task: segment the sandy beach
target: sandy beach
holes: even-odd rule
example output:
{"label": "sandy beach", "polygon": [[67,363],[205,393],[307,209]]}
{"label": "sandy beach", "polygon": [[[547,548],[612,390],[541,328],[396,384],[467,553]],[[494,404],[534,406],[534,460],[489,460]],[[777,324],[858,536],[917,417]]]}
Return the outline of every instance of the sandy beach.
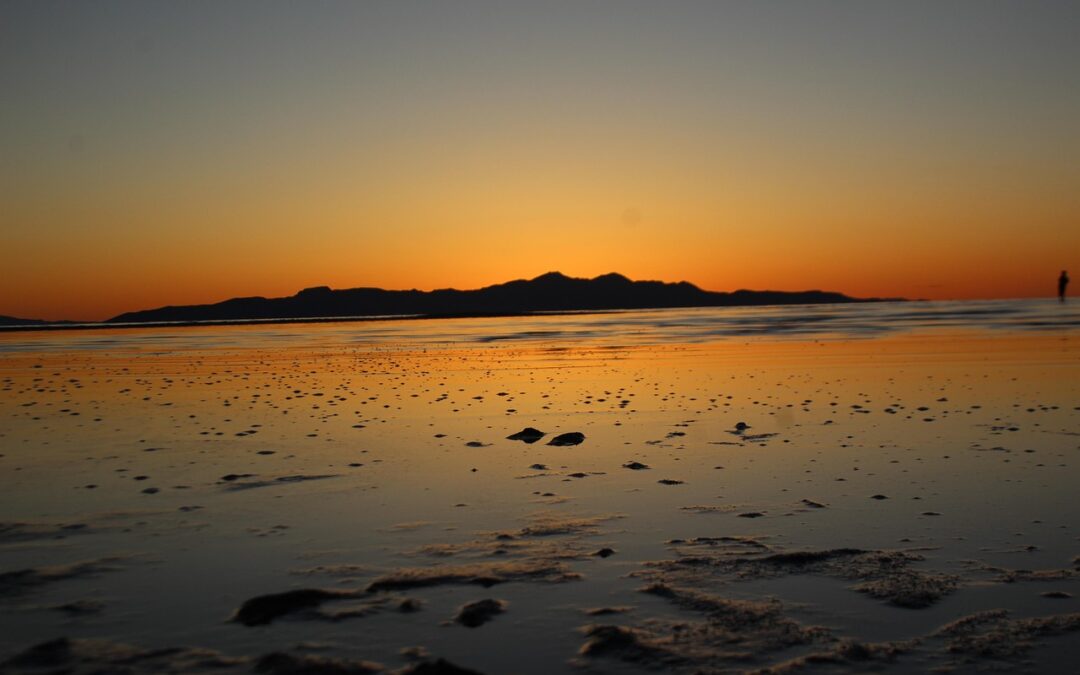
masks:
{"label": "sandy beach", "polygon": [[1080,655],[1080,509],[1076,501],[1080,444],[1080,348],[1071,329],[1030,331],[943,327],[866,336],[853,333],[680,339],[618,332],[588,339],[566,338],[567,325],[596,318],[548,317],[540,330],[527,319],[433,321],[402,337],[400,324],[156,329],[0,336],[0,469],[4,476],[0,532],[0,659],[3,672],[468,672],[501,673],[982,671],[1069,672]]}

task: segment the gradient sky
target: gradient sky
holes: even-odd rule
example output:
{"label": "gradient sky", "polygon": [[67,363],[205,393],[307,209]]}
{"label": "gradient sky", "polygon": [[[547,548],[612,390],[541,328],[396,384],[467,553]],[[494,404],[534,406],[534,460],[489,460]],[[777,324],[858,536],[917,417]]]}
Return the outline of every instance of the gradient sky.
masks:
{"label": "gradient sky", "polygon": [[1080,285],[1080,1],[856,2],[207,2],[3,0],[0,14],[0,314],[42,318],[102,319],[127,310],[253,295],[289,295],[303,287],[469,288],[558,270],[579,277],[617,271],[634,278],[688,280],[712,290],[824,288],[859,295],[959,298],[1051,295],[1058,271],[1071,268]]}

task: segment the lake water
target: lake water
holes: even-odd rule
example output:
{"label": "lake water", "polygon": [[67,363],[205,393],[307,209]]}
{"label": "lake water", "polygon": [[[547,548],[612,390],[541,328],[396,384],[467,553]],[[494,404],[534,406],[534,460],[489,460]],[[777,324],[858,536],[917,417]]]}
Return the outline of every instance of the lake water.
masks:
{"label": "lake water", "polygon": [[258,346],[260,339],[276,346],[379,344],[460,348],[498,342],[539,343],[555,346],[694,344],[737,339],[863,339],[901,333],[933,331],[1071,331],[1080,329],[1080,302],[1061,303],[1051,299],[1024,300],[896,302],[824,305],[644,310],[489,318],[350,321],[323,323],[286,322],[236,326],[223,325],[174,327],[163,325],[140,328],[0,333],[0,351],[111,349],[121,345],[134,345],[141,349],[180,349]]}
{"label": "lake water", "polygon": [[[0,672],[408,672],[440,658],[483,673],[732,672],[823,668],[828,671],[1075,672],[1080,624],[1080,351],[1077,304],[1035,300],[639,311],[533,317],[12,332],[0,336],[0,618]],[[461,608],[487,599],[488,622],[470,628]],[[506,438],[527,426],[546,433],[533,445]],[[548,445],[566,431],[585,435],[578,445]]]}

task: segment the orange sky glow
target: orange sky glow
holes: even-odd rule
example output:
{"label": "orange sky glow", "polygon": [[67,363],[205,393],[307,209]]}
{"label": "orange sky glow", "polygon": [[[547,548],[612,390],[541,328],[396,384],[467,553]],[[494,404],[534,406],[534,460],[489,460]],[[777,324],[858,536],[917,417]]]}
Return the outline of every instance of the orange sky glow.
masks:
{"label": "orange sky glow", "polygon": [[161,305],[214,302],[243,295],[288,296],[305,287],[473,288],[554,271],[587,278],[615,270],[633,279],[687,280],[705,289],[834,290],[852,295],[950,299],[1051,296],[1061,268],[1080,274],[1080,98],[1073,71],[1080,49],[1067,27],[1077,25],[1067,3],[1035,3],[1014,9],[962,3],[943,15],[932,4],[678,5],[674,9],[645,4],[633,12],[578,5],[513,10],[479,2],[432,9],[377,3],[328,5],[324,16],[269,2],[257,20],[231,6],[196,12],[182,4],[133,4],[111,14],[75,4],[60,13],[17,2],[0,10],[0,79],[9,93],[0,124],[0,314],[30,318],[94,320]]}

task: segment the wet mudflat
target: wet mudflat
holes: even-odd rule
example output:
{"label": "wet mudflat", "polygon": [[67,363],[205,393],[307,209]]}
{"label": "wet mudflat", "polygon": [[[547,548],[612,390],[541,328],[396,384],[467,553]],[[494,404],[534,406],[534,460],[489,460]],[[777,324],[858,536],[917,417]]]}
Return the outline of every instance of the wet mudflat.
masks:
{"label": "wet mudflat", "polygon": [[428,340],[343,339],[341,327],[313,327],[310,341],[297,337],[298,328],[161,329],[93,336],[94,349],[73,338],[0,336],[0,616],[0,672],[533,673],[572,672],[905,672],[942,671],[1075,672],[1080,645],[1080,352],[1073,332],[920,332],[869,339],[741,339],[659,344],[476,340],[471,344],[440,341],[440,322],[430,322]]}

